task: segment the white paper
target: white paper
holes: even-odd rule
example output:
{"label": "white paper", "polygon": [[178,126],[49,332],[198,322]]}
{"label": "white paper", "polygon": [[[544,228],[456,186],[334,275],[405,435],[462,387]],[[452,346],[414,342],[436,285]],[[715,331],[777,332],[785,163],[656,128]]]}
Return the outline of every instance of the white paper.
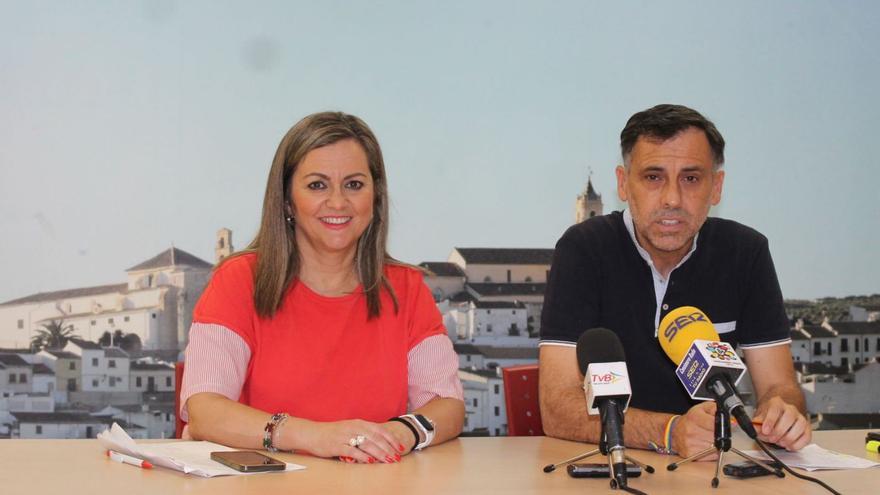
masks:
{"label": "white paper", "polygon": [[[205,441],[185,441],[158,443],[136,443],[118,424],[114,423],[111,428],[98,434],[97,438],[104,448],[149,461],[155,466],[161,466],[197,476],[207,477],[231,475],[262,474],[240,472],[210,459],[210,453],[216,451],[225,451],[238,450],[222,445]],[[286,471],[305,470],[305,466],[286,462]]]}
{"label": "white paper", "polygon": [[[776,450],[772,452],[783,462],[790,467],[796,467],[811,471],[827,469],[860,469],[880,466],[880,463],[875,462],[862,458],[825,449],[815,444],[811,444],[796,452]],[[753,450],[743,452],[761,460],[771,460],[763,451]]]}

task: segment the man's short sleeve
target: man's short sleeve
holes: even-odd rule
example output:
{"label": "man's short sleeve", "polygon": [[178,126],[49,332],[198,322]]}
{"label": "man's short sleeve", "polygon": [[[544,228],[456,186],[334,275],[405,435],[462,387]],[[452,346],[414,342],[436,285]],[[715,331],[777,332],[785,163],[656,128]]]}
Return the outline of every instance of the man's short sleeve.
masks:
{"label": "man's short sleeve", "polygon": [[743,305],[737,325],[740,347],[747,348],[781,344],[790,341],[790,333],[789,322],[784,309],[782,294],[766,237],[760,236],[746,286]]}
{"label": "man's short sleeve", "polygon": [[540,344],[575,344],[583,330],[599,325],[599,278],[600,274],[598,258],[585,240],[577,225],[568,230],[557,242],[545,294],[540,335]]}

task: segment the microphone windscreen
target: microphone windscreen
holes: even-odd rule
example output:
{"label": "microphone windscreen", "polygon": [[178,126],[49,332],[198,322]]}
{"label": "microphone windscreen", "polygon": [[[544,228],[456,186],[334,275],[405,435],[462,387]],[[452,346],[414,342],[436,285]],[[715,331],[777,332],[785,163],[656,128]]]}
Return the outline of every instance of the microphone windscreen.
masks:
{"label": "microphone windscreen", "polygon": [[683,306],[670,311],[663,319],[658,330],[658,337],[661,347],[667,355],[676,365],[680,364],[694,340],[701,340],[718,341],[720,338],[708,316],[700,310],[691,306]]}
{"label": "microphone windscreen", "polygon": [[579,367],[582,374],[585,374],[589,365],[593,363],[618,362],[625,362],[625,355],[623,347],[617,335],[611,330],[604,328],[595,328],[585,331],[578,340],[576,350]]}

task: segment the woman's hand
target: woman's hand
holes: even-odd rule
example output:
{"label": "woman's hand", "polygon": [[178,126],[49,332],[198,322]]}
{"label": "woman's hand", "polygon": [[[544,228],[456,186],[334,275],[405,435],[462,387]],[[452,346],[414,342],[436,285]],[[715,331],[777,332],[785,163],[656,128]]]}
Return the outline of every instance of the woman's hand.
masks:
{"label": "woman's hand", "polygon": [[380,425],[393,435],[397,443],[395,444],[398,448],[401,455],[406,455],[411,452],[417,440],[414,436],[413,432],[405,425],[397,421],[390,421]]}
{"label": "woman's hand", "polygon": [[[301,424],[283,426],[282,435],[285,429],[299,440],[294,443],[301,449],[320,457],[338,457],[345,462],[374,463],[397,463],[408,450],[406,443],[398,439],[398,433],[386,423],[380,424],[362,420],[345,420],[334,422],[320,422],[308,421]],[[351,446],[349,441],[363,435],[363,442],[357,447]],[[412,434],[407,431],[411,438]]]}

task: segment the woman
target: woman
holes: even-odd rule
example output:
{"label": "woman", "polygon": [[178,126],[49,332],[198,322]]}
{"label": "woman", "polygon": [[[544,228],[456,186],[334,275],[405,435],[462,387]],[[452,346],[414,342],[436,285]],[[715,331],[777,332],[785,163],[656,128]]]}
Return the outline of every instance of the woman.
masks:
{"label": "woman", "polygon": [[464,418],[463,394],[457,375],[458,360],[420,272],[391,258],[386,251],[388,224],[388,195],[383,159],[377,139],[363,121],[351,115],[327,112],[310,115],[291,128],[280,143],[269,174],[259,232],[247,250],[227,259],[217,268],[196,307],[187,349],[180,412],[192,437],[237,447],[304,451],[322,457],[337,457],[349,463],[396,462],[412,450],[453,438],[460,433]]}

